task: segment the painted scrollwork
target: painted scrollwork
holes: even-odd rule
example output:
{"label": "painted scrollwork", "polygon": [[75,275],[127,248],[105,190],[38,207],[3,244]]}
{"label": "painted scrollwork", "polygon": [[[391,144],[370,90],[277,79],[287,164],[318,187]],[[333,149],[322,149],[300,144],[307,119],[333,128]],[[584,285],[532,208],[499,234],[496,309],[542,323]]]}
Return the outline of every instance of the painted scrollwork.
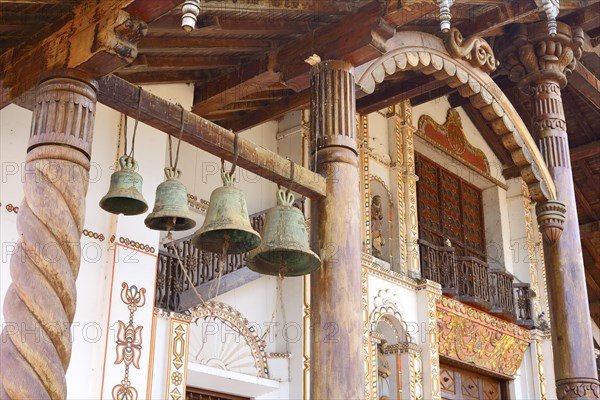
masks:
{"label": "painted scrollwork", "polygon": [[495,57],[491,47],[483,38],[474,36],[465,39],[457,28],[451,28],[445,42],[447,50],[453,57],[466,59],[471,65],[481,68],[484,72],[493,72],[499,64]]}

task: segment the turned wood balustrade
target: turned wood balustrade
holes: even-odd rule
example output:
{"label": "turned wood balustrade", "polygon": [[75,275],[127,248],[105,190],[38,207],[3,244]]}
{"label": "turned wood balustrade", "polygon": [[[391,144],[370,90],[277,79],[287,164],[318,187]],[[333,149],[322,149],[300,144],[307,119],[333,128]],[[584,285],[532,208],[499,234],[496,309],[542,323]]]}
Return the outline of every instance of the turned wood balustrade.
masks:
{"label": "turned wood balustrade", "polygon": [[436,246],[424,240],[420,239],[422,277],[441,283],[443,294],[491,313],[497,316],[511,321],[515,321],[520,325],[532,327],[534,319],[532,315],[530,284],[514,283],[514,276],[509,273],[502,271],[491,270],[485,262],[474,257],[466,256],[456,256],[454,247],[446,246]]}

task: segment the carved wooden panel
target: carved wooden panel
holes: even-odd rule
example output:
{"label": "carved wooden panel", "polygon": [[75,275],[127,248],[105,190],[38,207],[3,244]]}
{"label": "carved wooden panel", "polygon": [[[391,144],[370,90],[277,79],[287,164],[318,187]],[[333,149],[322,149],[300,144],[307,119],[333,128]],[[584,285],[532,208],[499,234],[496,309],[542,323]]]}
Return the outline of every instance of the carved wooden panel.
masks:
{"label": "carved wooden panel", "polygon": [[482,197],[481,191],[464,180],[423,156],[416,154],[416,172],[419,177],[417,184],[418,194],[418,207],[420,238],[432,244],[440,246],[445,244],[445,239],[449,239],[455,249],[457,255],[473,256],[486,260]]}
{"label": "carved wooden panel", "polygon": [[439,168],[432,162],[422,157],[417,157],[416,162],[416,173],[419,177],[417,184],[418,193],[417,194],[418,204],[419,226],[421,230],[421,238],[433,244],[442,245],[441,236],[442,230],[440,202],[439,185]]}
{"label": "carved wooden panel", "polygon": [[450,239],[452,243],[462,243],[463,241],[461,214],[460,193],[460,180],[459,178],[448,173],[440,168],[441,176],[441,200],[443,233],[446,238]]}
{"label": "carved wooden panel", "polygon": [[440,364],[440,381],[443,399],[452,400],[500,400],[501,396],[500,381],[494,378],[485,375],[470,371],[466,371],[458,368]]}
{"label": "carved wooden panel", "polygon": [[461,189],[462,201],[464,244],[467,250],[471,250],[477,254],[485,254],[485,246],[483,242],[482,229],[483,225],[482,212],[482,200],[481,191],[463,182]]}

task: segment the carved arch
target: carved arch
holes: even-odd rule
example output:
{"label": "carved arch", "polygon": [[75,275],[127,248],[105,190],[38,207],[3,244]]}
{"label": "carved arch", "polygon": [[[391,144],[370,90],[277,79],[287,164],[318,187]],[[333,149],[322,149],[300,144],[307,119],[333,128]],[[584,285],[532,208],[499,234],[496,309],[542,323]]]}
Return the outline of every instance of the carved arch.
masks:
{"label": "carved arch", "polygon": [[199,320],[213,321],[218,320],[223,323],[236,332],[244,339],[254,360],[254,366],[256,369],[256,376],[264,378],[269,377],[266,349],[266,343],[258,335],[255,328],[251,326],[248,320],[242,316],[242,314],[234,308],[226,304],[219,302],[210,301],[199,305],[190,309],[191,317],[197,322]]}
{"label": "carved arch", "polygon": [[391,192],[388,186],[385,182],[381,177],[377,175],[371,174],[370,177],[370,181],[376,181],[380,183],[385,190],[389,206],[393,204],[393,197]]}
{"label": "carved arch", "polygon": [[382,56],[355,69],[357,88],[367,95],[374,91],[377,84],[382,82],[386,77],[400,71],[419,71],[446,83],[450,87],[457,88],[461,96],[468,98],[490,124],[494,132],[500,136],[503,145],[510,152],[513,162],[520,168],[521,176],[528,186],[533,201],[556,200],[556,189],[541,155],[529,131],[509,100],[488,74],[462,60],[453,58],[446,49],[442,40],[430,34],[420,32],[397,32],[386,44],[387,52]]}

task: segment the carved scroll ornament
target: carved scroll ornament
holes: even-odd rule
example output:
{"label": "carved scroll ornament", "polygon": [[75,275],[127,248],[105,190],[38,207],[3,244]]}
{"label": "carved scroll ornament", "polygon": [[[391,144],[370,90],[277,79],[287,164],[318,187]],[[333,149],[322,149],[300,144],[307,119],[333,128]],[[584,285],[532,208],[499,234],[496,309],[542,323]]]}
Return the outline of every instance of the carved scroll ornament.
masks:
{"label": "carved scroll ornament", "polygon": [[517,326],[495,318],[487,314],[464,305],[454,300],[443,297],[437,305],[438,341],[440,355],[460,362],[467,363],[500,375],[511,377],[516,373],[520,366],[525,352],[529,344],[529,334]]}
{"label": "carved scroll ornament", "polygon": [[451,28],[450,32],[445,41],[446,47],[448,51],[453,57],[465,59],[472,65],[480,68],[486,72],[493,72],[499,64],[495,57],[491,46],[482,38],[474,36],[465,39],[457,28]]}

